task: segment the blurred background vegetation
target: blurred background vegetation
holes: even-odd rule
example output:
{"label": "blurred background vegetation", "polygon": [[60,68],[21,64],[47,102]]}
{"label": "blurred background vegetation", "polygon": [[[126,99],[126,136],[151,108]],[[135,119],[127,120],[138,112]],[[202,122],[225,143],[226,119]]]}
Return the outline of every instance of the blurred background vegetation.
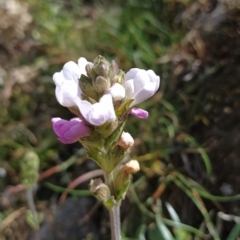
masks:
{"label": "blurred background vegetation", "polygon": [[[80,144],[64,145],[57,141],[51,127],[51,118],[60,116],[69,120],[73,115],[66,109],[60,106],[55,99],[52,77],[53,73],[60,70],[65,62],[71,60],[76,61],[81,55],[91,61],[98,55],[102,55],[110,60],[114,59],[125,72],[132,67],[152,69],[161,77],[161,88],[155,96],[139,106],[149,111],[150,115],[147,120],[141,120],[130,117],[126,128],[134,137],[136,143],[132,152],[132,157],[140,161],[142,171],[133,177],[133,184],[122,206],[122,232],[125,240],[219,239],[235,240],[240,236],[240,147],[240,16],[240,2],[236,0],[112,0],[93,1],[73,0],[0,0],[0,240],[35,239],[32,228],[27,224],[25,214],[27,207],[25,191],[21,182],[21,162],[25,153],[31,151],[37,154],[40,160],[39,182],[36,188],[35,202],[38,212],[45,214],[39,232],[42,240],[110,239],[108,212],[87,192],[89,180],[98,174],[96,165],[87,158]],[[66,199],[66,187],[71,188]]]}

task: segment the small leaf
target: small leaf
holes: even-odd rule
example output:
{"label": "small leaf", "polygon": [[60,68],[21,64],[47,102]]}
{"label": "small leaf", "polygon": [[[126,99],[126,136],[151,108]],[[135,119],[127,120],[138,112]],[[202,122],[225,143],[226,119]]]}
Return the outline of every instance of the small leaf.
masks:
{"label": "small leaf", "polygon": [[240,232],[240,223],[239,222],[235,224],[235,225],[228,236],[226,240],[231,240],[238,239]]}
{"label": "small leaf", "polygon": [[111,197],[107,198],[109,199],[103,202],[104,206],[108,209],[112,209],[116,204],[116,201],[112,195]]}
{"label": "small leaf", "polygon": [[39,226],[42,221],[43,221],[44,215],[40,213],[36,213],[36,218],[37,218],[35,221],[33,214],[30,210],[27,210],[26,213],[26,221],[27,223],[31,228],[36,230],[39,229]]}
{"label": "small leaf", "polygon": [[162,217],[159,212],[157,215],[156,213],[156,220],[157,226],[160,232],[163,237],[163,239],[174,240],[174,239],[170,231],[167,227],[163,222]]}
{"label": "small leaf", "polygon": [[[166,203],[166,206],[171,217],[173,221],[177,223],[181,223],[180,219],[178,215],[172,206],[168,203]],[[176,226],[174,229],[176,231],[174,231],[176,235],[177,239],[183,239],[183,232],[181,228],[181,227]]]}

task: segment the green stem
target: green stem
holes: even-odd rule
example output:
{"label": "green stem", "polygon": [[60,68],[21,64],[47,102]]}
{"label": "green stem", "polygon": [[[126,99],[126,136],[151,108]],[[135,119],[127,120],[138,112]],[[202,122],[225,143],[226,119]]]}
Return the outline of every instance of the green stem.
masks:
{"label": "green stem", "polygon": [[[34,223],[39,227],[39,225],[37,213],[34,201],[34,189],[35,185],[31,186],[31,187],[27,189],[26,194],[27,202],[30,210],[32,214]],[[33,229],[33,239],[36,240],[40,240],[40,238],[39,229]]]}
{"label": "green stem", "polygon": [[34,202],[33,195],[34,186],[30,187],[28,190],[27,188],[26,195],[29,208],[32,213],[34,222],[37,224],[38,224],[37,214]]}
{"label": "green stem", "polygon": [[[111,231],[111,240],[121,240],[121,230],[120,213],[120,203],[121,202],[117,203],[110,209],[109,210],[110,219]],[[109,174],[105,174],[105,182],[108,186],[110,190],[112,195],[114,196],[115,195],[114,192],[113,178],[113,174],[111,173]]]}
{"label": "green stem", "polygon": [[117,205],[114,205],[112,209],[109,209],[110,218],[111,228],[111,239],[114,240],[121,240],[121,232],[120,213],[120,205],[116,204]]}

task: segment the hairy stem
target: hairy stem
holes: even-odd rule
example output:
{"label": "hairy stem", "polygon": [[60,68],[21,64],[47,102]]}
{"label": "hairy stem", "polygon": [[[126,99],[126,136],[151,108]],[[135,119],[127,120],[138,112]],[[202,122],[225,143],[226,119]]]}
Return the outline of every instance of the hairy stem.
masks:
{"label": "hairy stem", "polygon": [[113,208],[109,210],[110,217],[111,229],[111,239],[114,240],[121,240],[121,231],[120,214],[120,205],[116,204]]}
{"label": "hairy stem", "polygon": [[[111,240],[121,240],[121,230],[120,213],[120,203],[121,202],[117,203],[110,209],[109,210],[110,219],[111,231]],[[111,193],[114,197],[115,193],[114,195],[113,177],[113,175],[111,172],[109,175],[105,174],[105,182],[108,186],[110,189]]]}

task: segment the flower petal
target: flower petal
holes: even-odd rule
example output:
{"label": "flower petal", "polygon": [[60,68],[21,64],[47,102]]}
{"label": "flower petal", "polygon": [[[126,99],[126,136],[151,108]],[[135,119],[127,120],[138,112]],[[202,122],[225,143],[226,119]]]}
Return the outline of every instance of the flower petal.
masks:
{"label": "flower petal", "polygon": [[146,100],[155,94],[156,90],[156,87],[157,83],[155,82],[151,82],[144,86],[144,88],[143,88],[135,94],[134,99],[134,100],[131,104],[130,106],[134,106]]}
{"label": "flower petal", "polygon": [[133,115],[138,118],[144,119],[148,118],[149,113],[146,111],[140,108],[132,108],[129,113]]}
{"label": "flower petal", "polygon": [[80,78],[81,74],[80,70],[78,66],[75,62],[71,61],[67,62],[63,67],[63,71],[62,69],[63,74],[63,78],[64,76],[65,80],[69,80],[74,81],[77,83],[79,78]]}
{"label": "flower petal", "polygon": [[76,106],[75,102],[75,98],[77,98],[77,97],[81,99],[81,90],[79,86],[73,81],[66,81],[68,80],[64,81],[59,85],[56,85],[55,92],[56,97],[58,101],[62,106],[69,107]]}
{"label": "flower petal", "polygon": [[90,135],[90,132],[88,128],[85,124],[82,119],[78,118],[74,118],[69,121],[59,118],[54,118],[53,117],[52,122],[53,129],[57,136],[60,141],[66,144],[74,143],[75,142],[80,138],[85,137]]}
{"label": "flower petal", "polygon": [[53,82],[54,80],[55,85],[61,85],[62,83],[65,79],[64,79],[62,71],[60,72],[58,72],[54,73],[53,78]]}
{"label": "flower petal", "polygon": [[150,79],[146,71],[144,70],[139,70],[135,76],[134,79],[134,90],[135,94],[139,91],[145,86],[149,84],[150,80]]}
{"label": "flower petal", "polygon": [[155,91],[157,91],[159,87],[160,83],[160,77],[156,75],[154,71],[152,70],[148,70],[147,72],[150,78],[151,83],[152,82],[156,82],[156,87]]}
{"label": "flower petal", "polygon": [[78,59],[78,66],[80,70],[81,74],[83,74],[87,76],[86,69],[85,69],[87,64],[93,65],[93,63],[87,61],[85,58],[81,57]]}
{"label": "flower petal", "polygon": [[113,105],[112,97],[110,94],[106,94],[101,98],[99,102],[92,104],[86,100],[82,101],[77,101],[78,106],[80,111],[82,115],[85,119],[86,121],[95,126],[99,126],[105,123],[106,122],[110,122],[115,121],[116,117]]}
{"label": "flower petal", "polygon": [[133,79],[140,69],[138,68],[133,68],[129,70],[125,75],[126,82],[127,81],[131,79]]}
{"label": "flower petal", "polygon": [[72,61],[67,62],[63,67],[62,71],[58,72],[53,75],[53,79],[56,86],[55,94],[57,99],[60,104],[66,107],[69,107],[76,106],[75,102],[75,98],[81,98],[82,91],[79,85],[79,77],[80,79],[82,73],[86,75],[86,69],[85,71],[86,64],[93,64],[88,62],[85,58],[79,58],[78,63],[78,64]]}
{"label": "flower petal", "polygon": [[146,71],[141,69],[135,68],[133,68],[126,74],[124,86],[126,90],[126,97],[129,99],[133,99],[135,100],[131,103],[131,107],[147,99],[153,95],[158,90],[160,82],[160,77],[158,76],[151,70]]}
{"label": "flower petal", "polygon": [[123,100],[121,99],[125,98],[125,89],[121,84],[117,83],[116,82],[113,86],[108,89],[108,91],[111,95],[114,100],[118,101],[119,100]]}
{"label": "flower petal", "polygon": [[129,79],[131,80],[125,81],[124,86],[126,93],[126,97],[129,99],[133,99],[134,97],[134,84],[133,79]]}

